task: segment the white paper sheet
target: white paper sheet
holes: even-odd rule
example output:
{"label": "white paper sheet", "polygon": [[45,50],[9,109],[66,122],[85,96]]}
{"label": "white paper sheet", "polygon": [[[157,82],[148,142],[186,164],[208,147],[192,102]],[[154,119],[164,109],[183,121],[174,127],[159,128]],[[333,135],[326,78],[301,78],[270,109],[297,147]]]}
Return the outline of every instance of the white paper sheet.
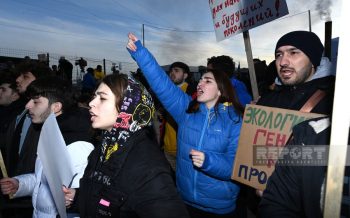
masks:
{"label": "white paper sheet", "polygon": [[38,144],[37,152],[41,162],[43,166],[43,169],[48,181],[50,189],[54,198],[55,203],[61,218],[67,218],[65,201],[65,197],[62,188],[64,184],[67,188],[71,182],[73,177],[76,173],[70,156],[67,149],[65,142],[61,133],[57,122],[54,113],[51,113],[44,123],[41,132]]}

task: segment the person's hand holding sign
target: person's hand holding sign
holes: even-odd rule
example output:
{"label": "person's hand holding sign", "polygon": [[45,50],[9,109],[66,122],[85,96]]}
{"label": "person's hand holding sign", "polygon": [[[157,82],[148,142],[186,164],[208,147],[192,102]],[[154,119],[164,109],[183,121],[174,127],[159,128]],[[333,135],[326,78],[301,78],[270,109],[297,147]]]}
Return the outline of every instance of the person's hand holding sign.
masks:
{"label": "person's hand holding sign", "polygon": [[4,195],[13,194],[17,192],[19,185],[19,181],[17,179],[11,178],[5,178],[0,180],[1,190]]}

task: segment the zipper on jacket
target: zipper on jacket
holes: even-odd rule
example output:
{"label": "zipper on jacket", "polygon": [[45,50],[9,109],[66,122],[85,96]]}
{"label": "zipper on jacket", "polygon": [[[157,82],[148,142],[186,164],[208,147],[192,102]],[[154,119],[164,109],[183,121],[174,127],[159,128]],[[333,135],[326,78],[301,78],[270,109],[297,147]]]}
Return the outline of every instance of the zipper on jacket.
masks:
{"label": "zipper on jacket", "polygon": [[[210,110],[207,110],[206,118],[205,122],[203,126],[201,135],[198,147],[198,151],[202,150],[201,149],[203,139],[205,131],[207,127],[208,124],[209,126],[208,121],[210,120],[209,116],[210,114]],[[194,180],[194,202],[197,203],[196,188],[196,183],[198,171],[196,170],[195,169]]]}

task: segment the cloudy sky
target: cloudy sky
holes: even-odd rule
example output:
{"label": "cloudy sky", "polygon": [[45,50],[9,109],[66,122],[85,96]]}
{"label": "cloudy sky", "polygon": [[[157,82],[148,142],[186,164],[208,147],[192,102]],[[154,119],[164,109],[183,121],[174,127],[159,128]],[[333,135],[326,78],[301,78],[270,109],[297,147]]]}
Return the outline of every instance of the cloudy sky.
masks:
{"label": "cloudy sky", "polygon": [[[48,52],[68,56],[86,57],[88,59],[105,59],[109,62],[122,63],[122,72],[136,71],[137,66],[125,49],[128,32],[132,32],[142,41],[142,28],[144,24],[145,45],[153,54],[160,65],[167,65],[179,60],[191,66],[206,65],[207,57],[222,55],[230,55],[236,63],[240,62],[241,67],[247,67],[246,56],[242,33],[233,37],[217,43],[214,30],[210,8],[207,0],[73,0],[0,0],[0,48],[6,48]],[[330,18],[333,22],[333,28],[332,37],[339,37],[341,0],[287,0],[289,14],[277,20],[253,29],[249,30],[253,56],[269,63],[274,59],[274,48],[277,41],[283,34],[295,30],[309,30],[308,10],[311,10],[311,20],[312,30],[324,41],[324,21]],[[111,73],[108,68],[107,73]]]}

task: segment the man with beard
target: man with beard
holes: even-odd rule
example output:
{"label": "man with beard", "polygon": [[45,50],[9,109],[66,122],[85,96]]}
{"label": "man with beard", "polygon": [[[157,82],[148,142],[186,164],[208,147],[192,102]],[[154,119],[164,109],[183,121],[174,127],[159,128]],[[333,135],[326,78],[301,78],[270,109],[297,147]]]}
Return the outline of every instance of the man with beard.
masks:
{"label": "man with beard", "polygon": [[[87,163],[87,158],[94,147],[92,144],[93,138],[89,131],[91,127],[90,115],[87,109],[74,106],[73,89],[72,84],[68,81],[62,78],[50,76],[34,80],[27,88],[25,94],[30,99],[25,108],[29,111],[29,115],[33,124],[42,125],[52,112],[54,113],[61,133],[63,137],[75,169],[78,174],[72,182],[72,187],[79,187],[79,181],[83,174]],[[0,180],[1,190],[4,195],[13,194],[14,198],[26,196],[32,196],[32,203],[34,208],[33,217],[55,217],[58,213],[41,161],[38,155],[35,161],[35,173],[30,173],[21,175],[17,175],[12,178],[7,178]]]}
{"label": "man with beard", "polygon": [[[325,91],[325,95],[311,111],[312,112],[331,115],[333,103],[333,97],[334,79],[331,75],[331,66],[324,71],[322,66],[326,66],[324,57],[321,61],[321,56],[323,51],[323,47],[319,39],[315,34],[308,32],[296,31],[288,34],[282,37],[277,44],[276,49],[276,63],[279,79],[283,85],[277,85],[275,89],[280,89],[280,93],[271,95],[277,98],[271,100],[279,100],[284,96],[289,103],[284,102],[284,108],[298,110],[317,90],[321,90]],[[274,171],[268,181],[259,206],[259,217],[323,217],[326,181],[327,175],[327,166],[318,166],[306,165],[298,166],[291,164],[287,164],[277,163]],[[294,145],[311,146],[316,146],[321,145],[320,149],[330,144],[331,120],[328,116],[305,121],[293,127],[293,137],[287,148],[292,149]],[[341,200],[341,212],[340,217],[349,217],[349,185],[350,171],[347,165],[344,172],[343,189]],[[287,161],[293,160],[292,156],[286,155],[284,160]],[[261,103],[259,99],[258,104]]]}
{"label": "man with beard", "polygon": [[331,64],[327,58],[322,58],[322,53],[324,48],[318,36],[312,32],[302,31],[296,31],[285,34],[278,40],[275,50],[275,60],[278,76],[276,82],[275,90],[263,96],[258,100],[257,105],[267,106],[293,110],[300,110],[309,99],[317,92],[322,96],[320,101],[314,106],[310,112],[315,113],[330,115],[332,111],[335,77],[331,75]]}
{"label": "man with beard", "polygon": [[[176,172],[176,164],[177,142],[176,138],[177,136],[177,125],[175,121],[168,112],[162,113],[163,121],[161,126],[160,141],[160,145],[164,147],[164,152],[165,156],[171,165],[172,169]],[[189,67],[185,63],[179,62],[174,62],[169,69],[169,76],[172,82],[176,85],[186,93],[194,98],[196,97],[196,86],[188,83],[187,84],[186,80],[189,75],[190,71]]]}
{"label": "man with beard", "polygon": [[16,79],[12,77],[5,77],[0,80],[0,148],[3,155],[6,159],[6,133],[13,119],[22,112],[25,105],[27,101],[25,98],[20,96],[16,87]]}
{"label": "man with beard", "polygon": [[[306,111],[320,114],[331,115],[333,106],[335,77],[331,75],[332,66],[328,58],[322,57],[324,48],[318,36],[314,32],[300,31],[293,31],[282,36],[276,44],[275,53],[275,60],[278,76],[275,81],[276,85],[273,91],[264,95],[258,100],[257,105],[281,108],[285,109]],[[269,185],[273,176],[271,176],[268,182],[267,189],[263,192],[257,191],[258,195],[265,195],[265,192],[270,194]]]}
{"label": "man with beard", "polygon": [[[6,134],[6,165],[7,171],[10,177],[23,174],[34,172],[35,162],[37,149],[37,145],[40,133],[40,129],[38,125],[33,124],[27,110],[23,107],[24,111],[12,121]],[[36,62],[23,62],[18,66],[17,70],[22,74],[16,79],[17,89],[20,95],[24,96],[28,85],[35,80],[51,74],[51,69],[46,65]],[[1,205],[0,210],[3,217],[32,217],[33,209],[32,203],[30,197],[23,197],[10,200],[5,196],[5,203]]]}

